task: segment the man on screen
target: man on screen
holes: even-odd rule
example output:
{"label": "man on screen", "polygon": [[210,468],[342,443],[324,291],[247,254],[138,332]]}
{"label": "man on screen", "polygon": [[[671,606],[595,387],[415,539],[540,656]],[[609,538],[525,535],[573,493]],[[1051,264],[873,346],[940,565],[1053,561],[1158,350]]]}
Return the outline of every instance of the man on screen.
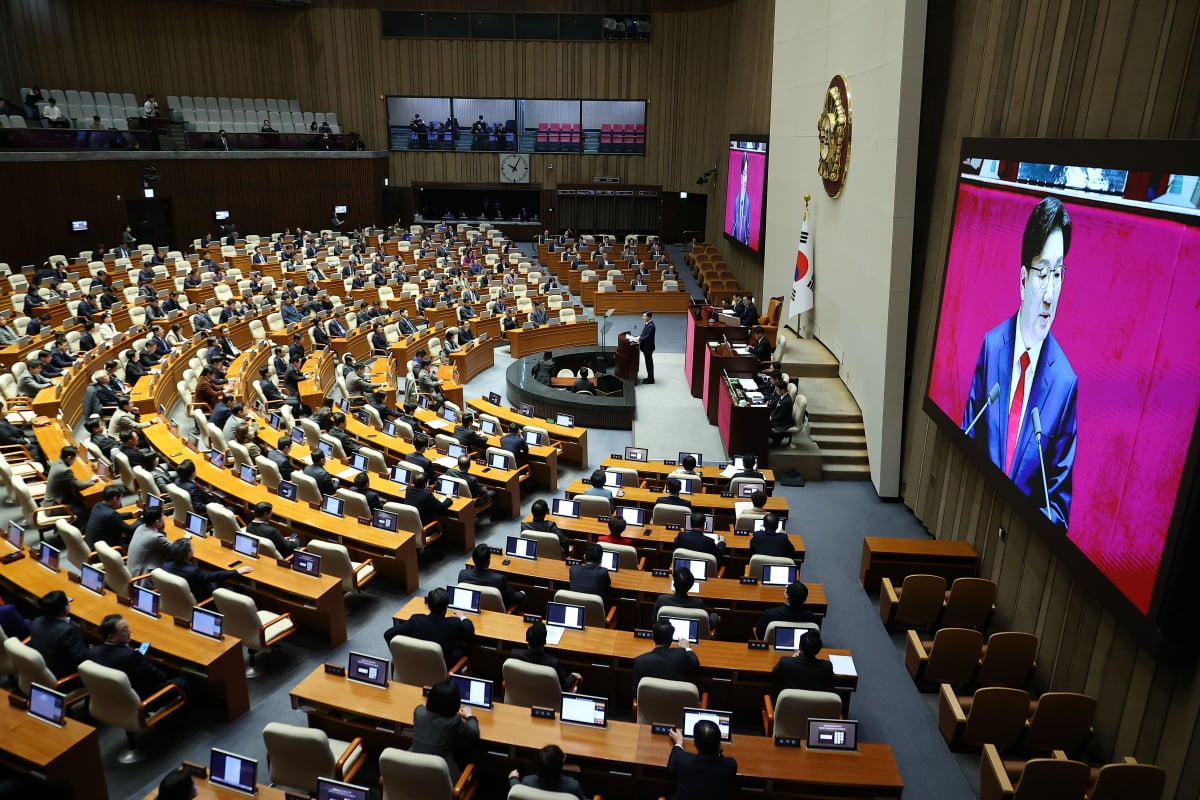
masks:
{"label": "man on screen", "polygon": [[750,245],[750,199],[747,191],[749,154],[743,151],[740,175],[740,189],[735,201],[734,209],[733,234],[734,238],[743,244]]}
{"label": "man on screen", "polygon": [[1063,262],[1071,242],[1071,220],[1060,200],[1048,196],[1035,206],[1025,226],[1021,252],[1020,288],[1021,304],[1016,314],[985,334],[975,370],[961,425],[969,437],[985,442],[990,457],[1025,495],[1033,499],[1052,522],[1065,528],[1068,524],[1077,433],[1076,409],[1078,381],[1074,371],[1050,329],[1055,316],[1066,269]]}

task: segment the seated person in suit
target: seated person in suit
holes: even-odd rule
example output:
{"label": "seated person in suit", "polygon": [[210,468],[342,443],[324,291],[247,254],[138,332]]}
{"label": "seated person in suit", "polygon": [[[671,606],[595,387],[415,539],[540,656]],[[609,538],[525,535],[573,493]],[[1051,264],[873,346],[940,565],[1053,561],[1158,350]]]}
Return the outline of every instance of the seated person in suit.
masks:
{"label": "seated person in suit", "polygon": [[501,437],[500,448],[513,454],[515,465],[519,467],[525,464],[528,453],[528,446],[523,435],[523,426],[519,423],[514,421],[509,424],[509,433]]}
{"label": "seated person in suit", "polygon": [[85,531],[85,541],[90,548],[94,549],[98,541],[102,541],[111,546],[127,547],[135,529],[124,520],[131,518],[133,514],[123,514],[117,510],[121,505],[123,490],[114,484],[105,488],[102,501],[94,506],[88,520]]}
{"label": "seated person in suit", "polygon": [[290,481],[295,468],[288,455],[292,446],[293,442],[290,436],[285,434],[280,436],[277,442],[277,449],[271,451],[267,454],[267,458],[276,465],[282,479]]}
{"label": "seated person in suit", "polygon": [[53,590],[40,598],[39,603],[42,616],[35,618],[30,626],[30,638],[28,644],[42,656],[48,669],[58,680],[76,672],[80,662],[88,658],[88,649],[82,630],[71,621],[68,609],[71,601],[62,590]]}
{"label": "seated person in suit", "polygon": [[344,452],[348,458],[358,453],[359,445],[349,434],[347,430],[348,419],[345,413],[341,411],[335,411],[330,416],[330,424],[329,435],[336,439],[342,447]]}
{"label": "seated person in suit", "polygon": [[583,494],[605,497],[609,502],[610,509],[611,509],[613,500],[613,495],[611,491],[605,487],[605,471],[597,469],[589,477],[590,488],[584,491]]}
{"label": "seated person in suit", "polygon": [[482,450],[488,446],[488,438],[473,429],[474,419],[474,414],[466,411],[461,417],[453,433],[454,438],[461,444],[466,447],[477,450]]}
{"label": "seated person in suit", "polygon": [[727,549],[724,537],[718,536],[715,542],[704,533],[706,518],[704,512],[693,512],[683,530],[678,533],[674,541],[675,549],[682,548],[710,554],[719,559],[726,555]]}
{"label": "seated person in suit", "polygon": [[301,543],[299,537],[293,533],[285,537],[272,523],[273,507],[271,503],[263,501],[254,505],[252,509],[253,518],[251,522],[246,525],[247,532],[271,541],[282,558],[288,558]]}
{"label": "seated person in suit", "polygon": [[764,479],[764,474],[756,470],[757,462],[757,458],[755,454],[745,454],[742,458],[743,469],[734,474],[730,479],[743,478],[747,478]]}
{"label": "seated person in suit", "polygon": [[570,577],[569,590],[577,592],[591,594],[599,596],[607,606],[608,596],[611,586],[611,580],[608,570],[601,565],[602,547],[597,543],[592,543],[587,546],[585,553],[584,563],[571,566],[569,573]]}
{"label": "seated person in suit", "polygon": [[560,684],[564,691],[570,690],[583,677],[578,673],[568,672],[561,664],[560,659],[544,651],[547,639],[547,627],[542,621],[536,621],[528,627],[526,633],[527,648],[513,650],[510,657],[529,663],[553,668],[559,676]]}
{"label": "seated person in suit", "polygon": [[583,800],[587,800],[577,779],[562,773],[566,755],[558,745],[550,744],[540,749],[536,755],[534,773],[521,778],[519,770],[513,769],[508,775],[510,786],[523,785],[549,792],[571,795]]}
{"label": "seated person in suit", "polygon": [[394,625],[384,633],[385,642],[389,643],[394,636],[402,635],[438,644],[442,649],[448,669],[469,654],[474,635],[473,621],[464,616],[447,616],[449,597],[447,589],[438,586],[426,594],[425,601],[428,610],[428,614],[416,614]]}
{"label": "seated person in suit", "polygon": [[642,678],[649,677],[671,680],[694,682],[694,677],[700,665],[699,660],[687,641],[679,641],[680,648],[672,648],[675,637],[674,627],[668,622],[660,621],[655,623],[652,629],[654,646],[652,650],[636,657],[633,664],[634,684],[634,694]]}
{"label": "seated person in suit", "polygon": [[752,355],[756,357],[759,362],[769,362],[771,359],[772,351],[771,344],[762,325],[757,325],[752,328],[754,343],[750,349]]}
{"label": "seated person in suit", "polygon": [[581,367],[578,372],[579,378],[573,383],[572,391],[576,392],[585,391],[590,392],[594,394],[596,390],[596,385],[590,379],[590,371],[585,367]]}
{"label": "seated person in suit", "polygon": [[179,465],[175,482],[176,486],[188,493],[194,512],[202,515],[209,503],[219,502],[216,497],[206,490],[198,485],[194,479],[197,468],[191,459],[187,459]]}
{"label": "seated person in suit", "polygon": [[415,708],[411,752],[441,756],[446,762],[452,783],[457,781],[462,771],[461,764],[469,763],[471,752],[479,740],[479,725],[469,706],[462,706],[459,689],[451,679],[447,678],[431,687],[426,703]]}
{"label": "seated person in suit", "polygon": [[678,478],[668,478],[665,484],[666,494],[656,499],[655,506],[660,504],[681,506],[691,509],[692,505],[691,501],[680,496],[680,491],[682,487],[681,482]]}
{"label": "seated person in suit", "polygon": [[[685,567],[680,567],[672,572],[673,593],[659,594],[651,617],[657,621],[661,609],[670,606],[706,610],[702,598],[690,595],[690,591],[695,583],[695,578],[691,570]],[[720,616],[713,612],[709,612],[710,628],[716,628],[720,620]]]}
{"label": "seated person in suit", "polygon": [[186,537],[172,542],[168,549],[167,560],[163,567],[165,571],[184,579],[196,601],[201,602],[212,596],[213,590],[226,580],[252,572],[253,567],[244,565],[228,570],[209,570],[194,564],[191,541]]}
{"label": "seated person in suit", "polygon": [[570,541],[554,521],[545,519],[549,511],[549,506],[543,498],[533,501],[530,511],[532,519],[521,523],[520,530],[529,530],[557,534],[564,557],[569,554],[571,545]]}
{"label": "seated person in suit", "polygon": [[677,469],[670,473],[669,477],[678,477],[682,479],[690,479],[693,483],[693,490],[697,490],[700,485],[702,478],[701,474],[697,470],[697,465],[695,457],[691,455],[687,455],[680,461]]}
{"label": "seated person in suit", "polygon": [[794,655],[781,657],[772,672],[778,692],[787,689],[795,689],[813,691],[834,691],[834,673],[831,661],[819,659],[818,655],[823,645],[820,633],[811,630],[802,635],[799,649]]}
{"label": "seated person in suit", "polygon": [[[475,500],[477,505],[483,505],[489,503],[494,503],[496,496],[496,490],[482,485],[477,477],[470,473],[471,457],[464,453],[458,457],[456,467],[446,471],[446,476],[458,478],[466,483],[470,492],[470,496]],[[492,514],[492,521],[499,521],[504,518],[503,513],[496,507]]]}
{"label": "seated person in suit", "polygon": [[524,601],[527,594],[523,591],[514,591],[502,573],[490,569],[491,552],[487,544],[479,543],[472,552],[472,566],[467,567],[460,571],[457,577],[458,583],[469,583],[496,588],[501,592],[502,600],[507,609]]}
{"label": "seated person in suit", "polygon": [[425,453],[430,443],[429,437],[422,433],[417,433],[414,437],[412,442],[414,450],[405,456],[405,461],[418,466],[425,472],[427,476],[431,474],[433,467],[432,463]]}
{"label": "seated person in suit", "polygon": [[303,468],[303,474],[310,476],[316,481],[318,489],[322,495],[332,495],[336,493],[336,485],[333,477],[324,466],[326,459],[324,452],[318,449],[311,452],[311,464]]}
{"label": "seated person in suit", "polygon": [[30,621],[23,616],[17,606],[0,597],[0,626],[7,636],[13,636],[24,639],[30,635]]}
{"label": "seated person in suit", "polygon": [[794,558],[796,551],[786,532],[779,529],[779,516],[770,512],[763,517],[763,531],[754,533],[750,543],[750,555],[767,555],[788,558]]}
{"label": "seated person in suit", "polygon": [[766,609],[760,616],[755,626],[755,634],[761,640],[765,636],[767,626],[772,622],[810,622],[819,624],[821,620],[819,616],[804,607],[810,592],[805,584],[798,580],[788,586],[785,590],[786,604]]}
{"label": "seated person in suit", "polygon": [[626,537],[623,534],[627,527],[627,522],[623,517],[617,516],[612,516],[608,523],[608,533],[597,537],[598,543],[607,543],[634,546],[637,540],[631,537]]}
{"label": "seated person in suit", "polygon": [[735,759],[723,755],[719,727],[710,720],[701,720],[695,726],[693,733],[697,753],[690,753],[684,748],[682,733],[674,727],[669,734],[673,744],[667,767],[676,782],[675,791],[670,795],[671,800],[722,800],[737,795],[737,763]]}
{"label": "seated person in suit", "polygon": [[142,701],[169,684],[177,685],[186,693],[188,680],[182,676],[171,678],[137,649],[130,646],[131,628],[128,621],[119,614],[109,614],[103,618],[100,629],[103,642],[89,649],[88,659],[104,666],[121,671],[128,677],[131,687]]}
{"label": "seated person in suit", "polygon": [[382,510],[384,502],[380,494],[376,491],[370,488],[370,479],[368,473],[364,472],[360,472],[353,477],[352,486],[354,491],[363,496],[369,509],[372,511]]}
{"label": "seated person in suit", "polygon": [[429,472],[422,474],[416,474],[412,476],[412,481],[406,491],[405,502],[418,510],[422,525],[427,525],[437,520],[439,516],[453,504],[453,500],[447,497],[440,500],[428,489],[429,481]]}

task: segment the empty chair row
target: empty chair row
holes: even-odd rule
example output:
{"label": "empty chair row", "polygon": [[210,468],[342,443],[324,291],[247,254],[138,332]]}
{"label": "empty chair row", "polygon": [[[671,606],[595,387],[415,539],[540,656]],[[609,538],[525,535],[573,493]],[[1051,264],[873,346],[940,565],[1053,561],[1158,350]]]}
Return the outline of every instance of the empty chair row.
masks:
{"label": "empty chair row", "polygon": [[[41,95],[48,100],[53,97],[60,103],[98,105],[106,105],[120,107],[141,107],[134,94],[129,92],[121,93],[115,92],[48,89],[41,89]],[[22,100],[31,92],[31,88],[20,88]]]}
{"label": "empty chair row", "polygon": [[299,100],[224,97],[176,96],[168,96],[168,106],[172,109],[195,109],[243,111],[250,111],[256,113],[263,113],[275,111],[301,112]]}
{"label": "empty chair row", "polygon": [[275,111],[259,113],[253,110],[235,110],[223,109],[217,112],[205,109],[183,109],[180,115],[182,122],[219,122],[229,125],[240,122],[254,125],[257,130],[265,119],[274,127],[282,123],[310,126],[314,123],[320,125],[324,123],[337,124],[337,115],[333,112],[303,112]]}
{"label": "empty chair row", "polygon": [[1020,798],[1053,798],[1057,800],[1123,800],[1134,798],[1141,800],[1161,800],[1165,791],[1166,771],[1155,765],[1139,763],[1134,757],[1125,757],[1122,761],[1093,768],[1082,762],[1065,758],[1061,754],[1025,761],[1004,760],[995,746],[984,745],[980,766],[980,800],[1016,800]]}
{"label": "empty chair row", "polygon": [[896,587],[888,577],[882,578],[880,594],[880,615],[885,627],[924,628],[939,626],[984,629],[994,610],[996,586],[992,581],[980,578],[957,578],[948,592],[945,578],[937,575],[917,574],[907,576],[900,587]]}

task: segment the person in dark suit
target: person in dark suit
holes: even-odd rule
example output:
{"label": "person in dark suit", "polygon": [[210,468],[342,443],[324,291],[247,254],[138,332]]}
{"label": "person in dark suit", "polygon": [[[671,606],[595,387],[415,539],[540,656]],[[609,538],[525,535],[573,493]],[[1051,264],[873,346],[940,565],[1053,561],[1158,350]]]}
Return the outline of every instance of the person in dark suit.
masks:
{"label": "person in dark suit", "polygon": [[693,735],[697,752],[693,754],[684,749],[682,733],[673,727],[670,734],[673,745],[667,767],[677,784],[670,800],[725,800],[736,795],[737,762],[734,758],[722,755],[720,732],[716,724],[710,720],[701,720],[694,726]]}
{"label": "person in dark suit", "polygon": [[280,436],[277,442],[277,449],[271,451],[267,454],[267,458],[275,464],[279,472],[282,479],[290,481],[295,468],[288,455],[292,446],[293,442],[289,435],[284,434]]}
{"label": "person in dark suit", "polygon": [[474,414],[470,412],[465,412],[454,430],[453,436],[460,444],[471,449],[480,450],[487,447],[489,443],[487,438],[473,429]]}
{"label": "person in dark suit", "polygon": [[820,633],[810,630],[801,636],[799,649],[795,655],[781,657],[771,674],[776,682],[777,693],[785,689],[794,689],[829,692],[834,690],[834,671],[830,661],[819,659],[818,655],[823,645]]}
{"label": "person in dark suit", "polygon": [[503,574],[490,568],[491,552],[487,545],[481,543],[476,546],[472,552],[472,566],[467,567],[460,571],[457,577],[458,583],[468,583],[493,587],[501,592],[503,602],[506,608],[516,605],[524,601],[526,596],[526,592],[513,590]]}
{"label": "person in dark suit", "polygon": [[227,151],[232,150],[224,128],[218,131],[218,136],[216,145],[216,149],[220,151]]}
{"label": "person in dark suit", "polygon": [[606,604],[611,585],[611,580],[608,570],[600,564],[603,550],[598,543],[591,543],[586,549],[584,563],[571,566],[569,589],[572,591],[596,595],[600,597]]}
{"label": "person in dark suit", "polygon": [[452,783],[457,781],[462,771],[460,764],[468,763],[471,750],[479,740],[478,720],[473,716],[470,707],[461,705],[461,697],[457,685],[448,678],[437,683],[431,688],[425,704],[415,708],[410,752],[436,755],[445,759]]}
{"label": "person in dark suit", "polygon": [[121,506],[122,496],[122,489],[114,485],[105,488],[102,501],[93,508],[85,530],[85,540],[89,548],[94,550],[98,541],[103,541],[110,546],[126,548],[135,529],[124,520],[133,516],[122,514],[116,510]]}
{"label": "person in dark suit", "polygon": [[768,625],[772,622],[810,622],[820,624],[821,620],[816,614],[804,607],[810,592],[805,584],[798,580],[788,586],[785,590],[786,604],[766,609],[760,616],[755,625],[755,634],[761,641],[765,636]]}
{"label": "person in dark suit", "polygon": [[541,748],[535,757],[534,773],[521,777],[518,769],[514,769],[508,774],[510,786],[523,785],[543,791],[573,796],[581,800],[587,800],[576,777],[562,774],[566,756],[562,748],[554,743]]}
{"label": "person in dark suit", "polygon": [[[690,591],[696,582],[692,571],[684,566],[674,570],[672,574],[673,592],[661,594],[657,597],[656,602],[652,615],[652,619],[657,619],[662,608],[671,606],[685,608],[707,610],[702,598],[690,595]],[[720,621],[719,615],[714,612],[709,612],[710,629],[715,629]]]}
{"label": "person in dark suit", "polygon": [[656,330],[652,311],[644,311],[642,316],[643,326],[641,331],[636,340],[645,362],[647,377],[642,384],[655,384],[654,373],[653,354],[655,350],[655,336]]}
{"label": "person in dark suit", "polygon": [[24,617],[14,604],[6,602],[4,598],[0,596],[0,627],[7,636],[14,636],[20,639],[24,639],[30,635],[30,621]]}
{"label": "person in dark suit", "polygon": [[[1072,222],[1062,202],[1050,196],[1035,205],[1025,226],[1021,250],[1020,286],[1021,302],[1017,312],[984,335],[963,414],[962,429],[983,447],[991,459],[1023,493],[1033,499],[1053,524],[1068,528],[1077,437],[1077,409],[1078,377],[1052,331],[1066,268],[1063,262],[1071,243]],[[1036,413],[1040,424],[1033,424]]]}
{"label": "person in dark suit", "polygon": [[720,560],[728,553],[724,537],[718,536],[718,541],[715,542],[704,533],[706,518],[704,512],[693,512],[688,521],[688,525],[678,533],[674,541],[674,545],[676,549],[682,548],[709,554]]}
{"label": "person in dark suit", "polygon": [[543,622],[537,621],[530,625],[526,632],[527,648],[512,650],[511,657],[532,664],[550,667],[556,671],[563,691],[568,691],[578,687],[578,682],[582,680],[582,676],[578,673],[570,672],[565,669],[558,658],[546,652],[545,647],[547,639],[547,628]]}
{"label": "person in dark suit", "polygon": [[303,468],[303,474],[310,476],[316,481],[318,488],[322,495],[334,495],[336,491],[336,485],[333,477],[324,466],[327,458],[322,450],[314,450],[311,454],[312,463]]}
{"label": "person in dark suit", "polygon": [[759,313],[752,295],[747,294],[744,309],[741,316],[741,323],[743,327],[750,327],[756,325],[759,319]]}
{"label": "person in dark suit", "polygon": [[370,479],[368,473],[364,472],[360,472],[354,476],[352,483],[353,491],[363,496],[368,508],[373,512],[383,509],[384,503],[383,499],[378,492],[370,488]]}
{"label": "person in dark suit", "polygon": [[177,467],[177,477],[174,483],[178,487],[187,492],[191,500],[194,511],[198,514],[202,514],[209,503],[219,502],[216,497],[196,483],[194,479],[196,468],[194,462],[188,458]]}
{"label": "person in dark suit", "polygon": [[754,343],[751,347],[751,353],[760,363],[771,362],[772,350],[770,341],[766,335],[765,330],[762,326],[756,324],[752,329],[755,339]]}
{"label": "person in dark suit", "polygon": [[700,665],[699,659],[686,641],[679,641],[680,648],[671,648],[675,635],[673,626],[668,622],[660,621],[655,623],[652,629],[654,649],[635,658],[633,665],[634,682],[633,687],[635,693],[642,678],[649,677],[671,680],[694,682],[694,677]]}
{"label": "person in dark suit", "polygon": [[474,627],[472,621],[464,616],[447,616],[450,595],[444,587],[436,587],[427,593],[425,600],[428,614],[415,614],[389,628],[383,635],[387,644],[396,636],[402,635],[438,644],[442,649],[447,668],[451,668],[461,659],[469,654],[474,635]]}
{"label": "person in dark suit", "polygon": [[776,404],[771,408],[769,418],[770,430],[768,434],[771,446],[776,446],[781,442],[792,425],[793,401],[787,389],[787,384],[781,382],[776,387]]}
{"label": "person in dark suit", "polygon": [[[549,533],[555,533],[558,537],[561,548],[564,556],[569,555],[571,542],[554,521],[545,519],[549,512],[549,506],[543,498],[533,501],[530,511],[532,519],[521,523],[520,530],[528,530]],[[623,518],[618,518],[623,522]]]}
{"label": "person in dark suit", "polygon": [[577,392],[586,391],[594,394],[596,390],[596,385],[590,379],[591,372],[585,367],[581,367],[578,373],[579,377],[574,383],[572,387],[572,391]]}
{"label": "person in dark suit", "polygon": [[79,663],[88,657],[88,648],[81,630],[71,620],[68,612],[70,600],[62,590],[54,590],[40,598],[39,603],[42,616],[34,619],[30,627],[30,638],[29,645],[43,657],[47,667],[56,678],[60,679],[77,672]]}
{"label": "person in dark suit", "polygon": [[765,480],[763,473],[757,470],[757,456],[751,453],[741,457],[743,468],[731,476],[731,480],[738,478],[751,478]]}
{"label": "person in dark suit", "polygon": [[98,478],[94,475],[86,481],[75,478],[72,467],[77,458],[78,452],[76,447],[68,445],[60,449],[60,458],[51,463],[48,471],[44,499],[45,505],[66,505],[75,515],[77,527],[85,528],[90,512],[82,496],[81,491],[96,482]]}
{"label": "person in dark suit", "polygon": [[740,187],[734,202],[732,232],[735,239],[745,245],[750,245],[751,217],[751,202],[748,191],[749,154],[743,151],[740,172]]}
{"label": "person in dark suit", "polygon": [[519,467],[525,464],[528,453],[528,447],[523,435],[523,426],[517,422],[511,422],[509,426],[509,432],[500,439],[500,448],[513,454],[515,466]]}
{"label": "person in dark suit", "polygon": [[[478,505],[494,504],[496,493],[493,489],[483,486],[475,475],[470,474],[471,457],[465,453],[458,457],[455,468],[446,470],[446,476],[458,478],[467,484],[471,496]],[[492,521],[499,521],[505,517],[498,507],[493,506]]]}
{"label": "person in dark suit", "polygon": [[788,558],[795,558],[796,550],[786,532],[780,529],[778,515],[770,512],[763,517],[763,531],[754,533],[750,543],[750,555],[764,555]]}
{"label": "person in dark suit", "polygon": [[433,469],[432,461],[424,454],[430,444],[428,436],[422,433],[417,433],[414,437],[412,442],[414,450],[406,455],[404,460],[409,463],[419,466],[428,475],[432,473]]}
{"label": "person in dark suit", "polygon": [[405,502],[418,510],[423,525],[427,525],[437,520],[453,504],[453,500],[448,497],[439,500],[437,496],[428,489],[430,472],[413,475],[412,482],[406,490]]}
{"label": "person in dark suit", "polygon": [[240,566],[235,569],[223,570],[208,570],[194,564],[191,542],[188,536],[174,541],[169,546],[167,560],[163,567],[164,570],[187,581],[189,588],[197,602],[201,602],[212,596],[213,590],[226,580],[251,572],[253,568],[247,565]]}
{"label": "person in dark suit", "polygon": [[263,501],[254,505],[252,509],[253,518],[251,522],[246,525],[247,532],[268,540],[272,542],[281,557],[288,558],[301,544],[299,537],[293,533],[286,537],[272,523],[273,507],[271,503]]}
{"label": "person in dark suit", "polygon": [[655,505],[673,505],[687,507],[689,510],[693,508],[691,501],[680,496],[680,492],[682,487],[681,481],[677,478],[668,478],[665,484],[666,491],[665,495],[656,499]]}
{"label": "person in dark suit", "polygon": [[187,681],[183,676],[171,678],[137,649],[130,646],[131,626],[120,614],[110,614],[103,618],[100,629],[103,642],[89,649],[87,659],[104,666],[121,671],[128,677],[132,690],[143,700],[170,684],[178,685],[186,695]]}

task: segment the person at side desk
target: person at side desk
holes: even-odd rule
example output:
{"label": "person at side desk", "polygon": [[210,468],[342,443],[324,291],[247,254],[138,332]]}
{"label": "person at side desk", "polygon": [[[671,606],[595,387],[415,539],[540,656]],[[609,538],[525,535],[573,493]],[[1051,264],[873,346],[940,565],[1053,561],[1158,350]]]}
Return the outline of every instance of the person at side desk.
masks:
{"label": "person at side desk", "polygon": [[168,557],[170,542],[164,534],[165,522],[161,507],[146,508],[141,515],[140,525],[135,529],[128,547],[127,566],[133,576],[149,573],[154,569],[162,567]]}
{"label": "person at side desk", "polygon": [[273,507],[271,503],[263,501],[254,505],[252,509],[253,518],[251,522],[246,525],[247,532],[272,542],[281,557],[288,558],[301,543],[298,536],[294,534],[285,537],[272,523]]}
{"label": "person at side desk", "polygon": [[805,584],[798,580],[788,586],[785,590],[786,604],[766,609],[760,616],[755,625],[755,634],[761,640],[766,634],[766,629],[771,622],[788,622],[799,623],[803,622],[820,623],[820,617],[804,607],[810,592]]}
{"label": "person at side desk", "polygon": [[700,666],[699,659],[686,641],[679,641],[680,648],[672,648],[675,637],[674,627],[668,622],[660,621],[654,624],[652,630],[654,649],[635,658],[633,665],[634,689],[635,693],[642,678],[648,677],[693,682],[695,674]]}
{"label": "person at side desk", "polygon": [[788,558],[795,558],[796,550],[786,532],[780,529],[780,521],[777,514],[769,512],[763,518],[763,531],[754,533],[750,543],[750,555],[764,555]]}
{"label": "person at side desk", "polygon": [[77,479],[74,474],[72,468],[78,456],[77,447],[67,445],[61,449],[59,459],[51,463],[47,475],[44,505],[65,505],[74,513],[77,527],[85,528],[91,512],[82,497],[81,491],[99,480],[95,475],[85,481]]}
{"label": "person at side desk", "polygon": [[248,565],[242,565],[235,569],[221,570],[209,570],[201,567],[194,563],[191,539],[186,537],[172,542],[168,549],[168,558],[162,569],[185,580],[197,602],[202,602],[212,596],[212,592],[225,581],[240,575],[248,574],[254,569]]}
{"label": "person at side desk", "polygon": [[219,502],[215,496],[197,484],[195,480],[196,468],[195,464],[191,459],[187,459],[178,466],[177,471],[176,486],[188,493],[195,513],[203,514],[208,504]]}
{"label": "person at side desk", "polygon": [[412,482],[406,491],[405,502],[418,510],[422,525],[427,525],[437,520],[453,503],[452,499],[448,497],[440,499],[428,489],[430,472],[412,475]]}
{"label": "person at side desk", "polygon": [[460,693],[456,684],[447,678],[431,687],[425,705],[416,707],[410,752],[437,755],[446,761],[452,783],[457,781],[462,771],[460,764],[469,762],[471,751],[479,740],[479,725],[469,706],[462,706]]}
{"label": "person at side desk", "polygon": [[723,755],[719,728],[711,720],[701,720],[694,726],[693,735],[697,752],[693,754],[684,749],[682,733],[674,727],[669,734],[673,744],[667,767],[677,784],[670,800],[724,800],[736,794],[737,763],[734,758]]}
{"label": "person at side desk", "polygon": [[473,622],[465,616],[447,616],[449,601],[448,591],[442,587],[437,587],[426,593],[425,602],[428,614],[416,614],[394,625],[383,634],[386,644],[396,636],[402,635],[438,644],[442,649],[447,669],[469,654],[475,633]]}
{"label": "person at side desk", "polygon": [[[652,616],[656,621],[662,608],[671,606],[683,608],[707,610],[702,598],[691,595],[690,592],[695,583],[695,578],[691,570],[686,567],[681,567],[674,570],[672,574],[673,592],[661,594],[657,597]],[[708,612],[710,628],[715,629],[719,623],[721,617],[714,612]]]}
{"label": "person at side desk", "polygon": [[555,533],[558,537],[560,546],[565,557],[570,551],[571,542],[554,521],[545,519],[549,512],[549,506],[543,498],[533,501],[530,511],[532,519],[521,524],[520,531],[528,530],[549,533]]}
{"label": "person at side desk", "polygon": [[335,480],[325,467],[326,457],[322,450],[313,450],[310,456],[312,463],[303,468],[303,474],[307,475],[316,481],[318,489],[322,495],[334,495],[336,491]]}
{"label": "person at side desk", "polygon": [[608,605],[608,597],[611,586],[611,580],[608,570],[601,565],[602,547],[597,543],[592,543],[587,546],[585,553],[584,563],[571,566],[569,587],[571,591],[597,595]]}
{"label": "person at side desk", "polygon": [[475,419],[473,413],[465,412],[462,416],[453,433],[454,438],[463,446],[479,450],[486,448],[489,444],[488,439],[473,428]]}
{"label": "person at side desk", "polygon": [[543,791],[573,796],[582,800],[587,800],[579,783],[575,777],[563,774],[566,755],[559,745],[551,744],[541,748],[536,755],[533,773],[521,778],[519,770],[513,769],[508,776],[510,786],[523,785]]}
{"label": "person at side desk", "polygon": [[121,514],[117,509],[121,506],[122,496],[122,489],[114,484],[104,489],[102,501],[95,505],[89,517],[85,532],[85,540],[89,548],[95,549],[97,542],[102,541],[113,547],[127,547],[135,529],[125,521],[130,515]]}
{"label": "person at side desk", "polygon": [[665,484],[666,491],[665,495],[656,499],[655,505],[671,505],[682,506],[690,509],[693,507],[691,501],[680,496],[680,492],[682,487],[681,481],[677,478],[668,478]]}
{"label": "person at side desk", "polygon": [[835,679],[832,662],[817,658],[824,644],[819,633],[811,630],[800,637],[799,649],[794,655],[781,657],[772,673],[776,686],[777,692],[787,689],[830,692],[834,690]]}
{"label": "person at side desk", "polygon": [[542,621],[536,621],[528,627],[526,633],[527,648],[517,649],[512,651],[511,657],[532,664],[550,667],[555,670],[559,678],[562,689],[567,692],[577,688],[582,677],[579,673],[569,672],[562,666],[559,659],[545,651],[545,647],[547,639],[547,627]]}
{"label": "person at side desk", "polygon": [[56,678],[60,679],[77,672],[79,663],[87,658],[88,648],[81,630],[70,618],[69,611],[70,600],[62,590],[54,590],[41,597],[38,603],[43,614],[31,623],[29,645],[41,654],[47,667]]}
{"label": "person at side desk", "polygon": [[128,677],[131,687],[140,699],[145,699],[169,685],[175,685],[186,694],[189,679],[183,676],[171,678],[149,659],[138,649],[131,647],[131,626],[120,614],[109,614],[102,620],[100,630],[103,641],[89,650],[88,659],[101,665],[120,671]]}
{"label": "person at side desk", "polygon": [[514,462],[517,467],[524,465],[528,454],[528,446],[523,435],[523,427],[519,422],[510,422],[508,434],[501,437],[500,448],[509,452],[514,456]]}
{"label": "person at side desk", "polygon": [[581,367],[578,373],[578,378],[574,383],[572,387],[572,392],[586,392],[594,394],[596,390],[596,384],[590,380],[591,372],[585,367]]}
{"label": "person at side desk", "polygon": [[590,487],[582,494],[593,496],[600,496],[606,498],[609,502],[610,510],[614,499],[611,491],[605,487],[605,471],[597,469],[590,475],[588,480]]}
{"label": "person at side desk", "polygon": [[719,560],[727,554],[727,547],[723,536],[718,536],[715,542],[704,533],[706,515],[702,512],[693,512],[690,516],[684,530],[680,530],[674,541],[674,548],[683,548],[712,555]]}
{"label": "person at side desk", "polygon": [[490,568],[491,552],[488,545],[481,543],[476,546],[472,552],[472,566],[466,567],[459,572],[456,580],[460,583],[467,583],[493,587],[501,592],[503,602],[506,608],[522,603],[526,597],[526,592],[519,590],[513,590],[503,574]]}
{"label": "person at side desk", "polygon": [[277,442],[277,449],[271,451],[267,454],[267,458],[275,464],[279,472],[282,479],[290,481],[295,468],[288,455],[292,446],[293,442],[290,436],[285,434],[280,436]]}

